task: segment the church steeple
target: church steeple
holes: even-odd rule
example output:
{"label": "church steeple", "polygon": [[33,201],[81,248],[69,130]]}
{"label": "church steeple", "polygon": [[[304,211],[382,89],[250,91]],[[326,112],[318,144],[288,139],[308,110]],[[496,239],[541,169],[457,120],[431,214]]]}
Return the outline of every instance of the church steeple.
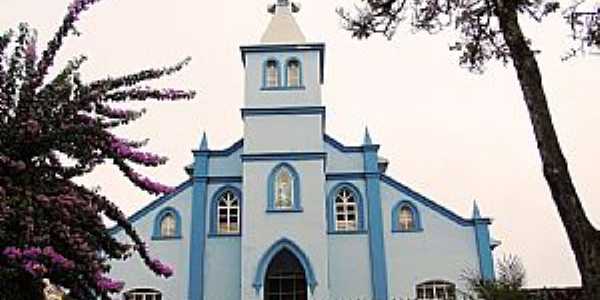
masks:
{"label": "church steeple", "polygon": [[250,109],[268,109],[311,107],[321,107],[321,86],[324,80],[324,63],[325,45],[321,43],[308,43],[295,20],[293,14],[299,10],[299,6],[288,0],[278,0],[267,10],[273,14],[260,43],[255,45],[241,47],[242,59],[245,69],[245,113]]}
{"label": "church steeple", "polygon": [[266,44],[294,44],[305,43],[306,41],[305,37],[301,31],[292,14],[299,11],[299,5],[286,0],[277,0],[276,4],[269,6],[268,11],[273,14],[273,16],[266,30],[261,39],[261,43]]}

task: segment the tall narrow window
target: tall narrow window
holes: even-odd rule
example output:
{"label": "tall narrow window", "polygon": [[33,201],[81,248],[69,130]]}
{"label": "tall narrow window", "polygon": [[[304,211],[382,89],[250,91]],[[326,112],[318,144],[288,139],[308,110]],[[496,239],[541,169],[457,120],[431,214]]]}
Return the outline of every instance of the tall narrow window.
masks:
{"label": "tall narrow window", "polygon": [[160,235],[163,237],[173,237],[177,234],[176,221],[177,223],[176,218],[172,212],[170,212],[165,214],[162,218],[160,222]]}
{"label": "tall narrow window", "polygon": [[293,194],[293,180],[292,175],[287,168],[282,168],[276,173],[275,188],[275,208],[280,209],[285,209],[292,208],[294,203]]}
{"label": "tall narrow window", "polygon": [[279,63],[275,60],[269,60],[266,62],[265,69],[265,81],[264,86],[268,88],[278,87],[279,85]]}
{"label": "tall narrow window", "polygon": [[414,224],[414,215],[411,209],[407,206],[403,206],[400,210],[399,216],[398,219],[400,230],[407,231],[411,230],[415,227]]}
{"label": "tall narrow window", "polygon": [[217,211],[218,226],[217,230],[219,234],[232,234],[239,233],[240,229],[240,209],[239,200],[236,196],[232,191],[226,191],[220,196],[218,204]]}
{"label": "tall narrow window", "polygon": [[267,199],[267,212],[302,212],[300,192],[300,188],[301,184],[299,175],[291,164],[284,162],[275,166],[271,171],[268,177],[267,184],[267,190],[268,194]]}
{"label": "tall narrow window", "polygon": [[287,64],[287,68],[286,72],[287,76],[287,82],[286,82],[288,87],[300,87],[301,85],[301,68],[300,63],[298,60],[294,59],[290,60]]}
{"label": "tall narrow window", "polygon": [[358,229],[357,224],[358,220],[356,199],[354,194],[348,187],[344,187],[338,190],[335,200],[335,229],[339,231],[353,231]]}

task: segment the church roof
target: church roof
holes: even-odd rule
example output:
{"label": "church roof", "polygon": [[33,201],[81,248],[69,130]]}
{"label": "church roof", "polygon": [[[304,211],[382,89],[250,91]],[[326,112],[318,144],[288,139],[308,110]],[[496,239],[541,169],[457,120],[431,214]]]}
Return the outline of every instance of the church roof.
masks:
{"label": "church roof", "polygon": [[261,39],[261,44],[296,44],[305,43],[306,41],[305,37],[301,31],[292,14],[298,9],[288,1],[278,0],[276,5],[271,9],[273,12],[273,16],[266,30]]}
{"label": "church roof", "polygon": [[[385,183],[409,196],[414,200],[462,226],[474,226],[477,222],[481,222],[491,224],[492,220],[489,218],[481,217],[477,207],[477,213],[470,219],[464,218],[434,201],[419,193],[388,175],[382,172],[380,175],[381,182]],[[189,178],[178,186],[172,193],[163,195],[132,215],[127,219],[130,223],[134,223],[155,209],[166,203],[185,190],[192,187],[193,183],[193,179]],[[323,135],[324,142],[340,152],[349,153],[363,153],[366,145],[358,146],[347,146],[327,134]],[[206,150],[211,157],[227,157],[242,149],[244,143],[244,139],[240,139],[229,147],[223,150]],[[365,174],[359,173],[330,173],[326,175],[327,180],[333,180],[341,178],[347,179],[351,177],[352,179],[364,178]],[[242,177],[222,177],[216,176],[209,179],[217,181],[220,179],[232,181],[233,180],[242,181]],[[108,233],[113,235],[119,232],[122,228],[116,225],[108,229]],[[192,176],[193,168],[193,163],[185,167],[185,169],[188,175]],[[493,241],[498,245],[499,241]],[[203,140],[205,138],[203,133]]]}

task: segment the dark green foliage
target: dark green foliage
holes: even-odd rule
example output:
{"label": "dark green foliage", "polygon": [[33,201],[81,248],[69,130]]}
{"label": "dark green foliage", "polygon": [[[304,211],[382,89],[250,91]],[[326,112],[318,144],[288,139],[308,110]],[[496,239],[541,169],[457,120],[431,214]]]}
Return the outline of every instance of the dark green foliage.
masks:
{"label": "dark green foliage", "polygon": [[480,277],[478,273],[469,273],[464,275],[463,278],[467,283],[467,287],[476,295],[481,299],[486,300],[527,300],[527,295],[522,289],[524,285],[526,273],[520,259],[516,256],[509,255],[502,258],[497,264],[497,279],[493,281],[491,280],[485,280]]}

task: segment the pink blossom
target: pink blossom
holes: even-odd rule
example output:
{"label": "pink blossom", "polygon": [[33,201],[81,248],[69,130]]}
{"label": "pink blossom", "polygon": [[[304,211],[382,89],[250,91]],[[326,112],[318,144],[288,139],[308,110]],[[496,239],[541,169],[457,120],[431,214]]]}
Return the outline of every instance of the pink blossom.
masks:
{"label": "pink blossom", "polygon": [[150,264],[151,269],[160,275],[167,277],[167,278],[173,275],[173,270],[168,266],[156,259],[155,259],[151,261],[151,266]]}
{"label": "pink blossom", "polygon": [[75,268],[75,264],[74,262],[70,260],[66,260],[62,265],[63,268],[67,270],[70,270]]}
{"label": "pink blossom", "polygon": [[24,250],[23,252],[23,256],[30,259],[35,259],[39,257],[42,253],[42,250],[38,247],[32,247],[34,248],[29,248]]}
{"label": "pink blossom", "polygon": [[128,159],[134,162],[147,166],[155,166],[163,164],[168,160],[165,158],[151,153],[143,152],[135,150],[132,146],[114,138],[110,145],[110,147],[119,157],[124,159]]}
{"label": "pink blossom", "polygon": [[45,257],[47,257],[51,261],[54,266],[64,269],[72,269],[76,266],[75,265],[73,261],[69,260],[60,254],[55,251],[52,247],[48,246],[43,249],[43,253]]}
{"label": "pink blossom", "polygon": [[94,2],[98,2],[100,0],[76,0],[70,4],[68,8],[69,12],[69,16],[75,20],[75,21],[78,20],[78,15],[83,11],[88,9],[90,5],[94,3]]}
{"label": "pink blossom", "polygon": [[35,277],[38,277],[45,274],[48,271],[46,267],[38,262],[34,261],[27,261],[24,265],[25,270]]}
{"label": "pink blossom", "polygon": [[156,194],[163,194],[172,192],[174,189],[171,187],[166,186],[156,182],[151,181],[148,177],[144,177],[132,170],[129,170],[126,174],[129,179],[135,184],[139,187],[151,193]]}
{"label": "pink blossom", "polygon": [[15,247],[8,247],[2,252],[4,256],[8,257],[9,259],[14,260],[20,259],[22,255],[22,251],[19,249]]}
{"label": "pink blossom", "polygon": [[36,42],[37,41],[33,40],[28,43],[26,48],[25,49],[25,54],[27,59],[31,61],[35,61],[37,57],[36,50]]}
{"label": "pink blossom", "polygon": [[118,292],[122,290],[124,286],[124,282],[120,281],[117,281],[107,277],[102,276],[102,274],[98,272],[95,276],[96,284],[99,290],[107,292],[111,292],[114,293]]}

